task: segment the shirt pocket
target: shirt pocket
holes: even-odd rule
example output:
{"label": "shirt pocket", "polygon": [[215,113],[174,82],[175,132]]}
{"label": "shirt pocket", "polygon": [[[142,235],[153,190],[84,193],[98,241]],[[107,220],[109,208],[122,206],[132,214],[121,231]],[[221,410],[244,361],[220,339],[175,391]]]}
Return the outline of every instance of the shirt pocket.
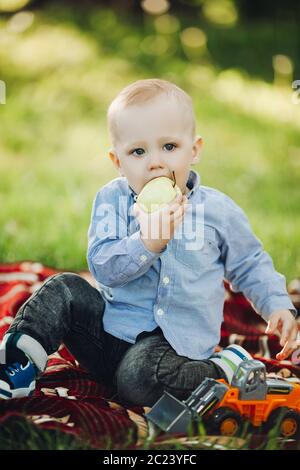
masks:
{"label": "shirt pocket", "polygon": [[197,268],[202,267],[207,267],[214,263],[220,256],[220,251],[218,246],[216,230],[213,226],[204,225],[204,237],[203,246],[198,249],[189,249],[187,245],[193,241],[184,238],[177,241],[176,253],[175,256],[178,261],[189,268],[197,270]]}

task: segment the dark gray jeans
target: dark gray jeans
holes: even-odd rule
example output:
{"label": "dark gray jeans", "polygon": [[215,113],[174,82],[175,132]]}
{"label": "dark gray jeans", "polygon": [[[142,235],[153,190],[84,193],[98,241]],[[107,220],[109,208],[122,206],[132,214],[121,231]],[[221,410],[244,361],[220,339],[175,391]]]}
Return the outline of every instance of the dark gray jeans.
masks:
{"label": "dark gray jeans", "polygon": [[23,332],[37,340],[49,355],[56,351],[63,342],[78,361],[96,381],[113,386],[116,398],[125,403],[144,406],[152,406],[166,390],[180,399],[186,399],[190,394],[206,377],[217,378],[225,378],[222,370],[210,360],[194,360],[178,355],[165,339],[159,327],[150,334],[140,333],[135,344],[131,344],[115,337],[104,331],[102,322],[105,304],[100,292],[79,275],[66,272],[52,276],[22,305],[7,333]]}

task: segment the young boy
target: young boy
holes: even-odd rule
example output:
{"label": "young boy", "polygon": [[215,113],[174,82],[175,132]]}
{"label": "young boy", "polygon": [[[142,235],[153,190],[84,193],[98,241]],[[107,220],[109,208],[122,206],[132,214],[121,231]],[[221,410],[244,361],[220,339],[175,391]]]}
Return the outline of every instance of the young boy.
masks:
{"label": "young boy", "polygon": [[[4,398],[26,396],[33,392],[36,378],[45,370],[48,355],[56,351],[62,342],[95,379],[114,386],[119,398],[128,403],[151,407],[165,390],[182,399],[186,399],[205,377],[224,378],[229,382],[240,361],[251,356],[240,346],[232,345],[215,356],[214,350],[219,341],[224,299],[224,278],[230,282],[233,290],[243,292],[252,303],[255,309],[268,322],[267,333],[280,332],[282,349],[276,356],[282,360],[291,353],[297,334],[296,311],[286,291],[285,277],[275,270],[271,259],[253,233],[244,212],[232,199],[215,189],[201,185],[199,174],[189,168],[197,162],[202,146],[202,139],[195,136],[195,123],[191,99],[182,89],[167,81],[156,79],[138,80],[121,91],[108,108],[108,121],[112,145],[109,157],[121,175],[99,189],[94,202],[89,233],[88,264],[97,284],[97,289],[75,273],[62,273],[51,277],[22,305],[1,346],[0,396]],[[135,201],[145,184],[160,176],[170,178],[174,175],[182,194],[158,211],[146,214]],[[196,242],[192,241],[194,221],[197,227]],[[151,224],[158,229],[153,237],[149,230]]]}

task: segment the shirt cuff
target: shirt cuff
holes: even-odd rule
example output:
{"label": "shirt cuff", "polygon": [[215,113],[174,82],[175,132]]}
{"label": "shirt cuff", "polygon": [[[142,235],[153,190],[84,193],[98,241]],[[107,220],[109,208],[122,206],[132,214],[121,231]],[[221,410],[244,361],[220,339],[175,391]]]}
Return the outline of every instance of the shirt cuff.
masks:
{"label": "shirt cuff", "polygon": [[140,267],[159,258],[162,253],[167,249],[167,246],[159,253],[148,250],[141,239],[140,232],[139,230],[132,235],[128,238],[128,252],[131,256],[135,263],[137,263]]}
{"label": "shirt cuff", "polygon": [[270,300],[266,302],[260,312],[262,317],[267,321],[268,321],[269,317],[274,311],[281,310],[289,310],[295,318],[299,315],[298,314],[297,310],[294,306],[289,297],[284,296],[280,297],[274,297],[270,299]]}
{"label": "shirt cuff", "polygon": [[299,316],[298,312],[296,308],[291,308],[293,309],[289,309],[293,316],[296,318]]}

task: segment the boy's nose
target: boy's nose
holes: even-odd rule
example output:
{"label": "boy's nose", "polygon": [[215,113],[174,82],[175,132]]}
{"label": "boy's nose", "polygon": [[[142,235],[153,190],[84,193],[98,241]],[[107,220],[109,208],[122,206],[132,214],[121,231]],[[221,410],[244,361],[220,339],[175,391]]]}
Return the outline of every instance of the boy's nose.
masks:
{"label": "boy's nose", "polygon": [[150,171],[154,169],[160,168],[164,168],[164,165],[159,156],[160,155],[156,155],[158,154],[151,156],[149,162],[148,166]]}

